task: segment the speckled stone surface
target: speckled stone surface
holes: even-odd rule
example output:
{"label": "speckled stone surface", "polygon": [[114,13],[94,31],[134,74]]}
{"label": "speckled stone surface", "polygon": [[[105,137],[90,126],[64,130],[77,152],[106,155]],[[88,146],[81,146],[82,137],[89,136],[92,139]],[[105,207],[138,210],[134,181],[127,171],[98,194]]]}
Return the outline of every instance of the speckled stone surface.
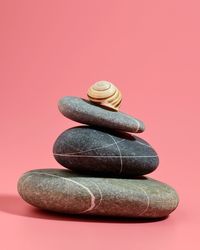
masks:
{"label": "speckled stone surface", "polygon": [[108,130],[87,126],[79,126],[66,130],[59,136],[54,144],[53,153],[56,160],[63,166],[72,170],[85,173],[108,176],[109,175],[130,177],[148,174],[149,173],[155,170],[159,163],[159,159],[154,149],[145,141],[137,137],[127,133]]}
{"label": "speckled stone surface", "polygon": [[82,214],[106,216],[129,217],[136,217],[155,218],[164,217],[170,214],[178,205],[178,197],[176,191],[168,185],[152,179],[143,177],[136,179],[119,179],[111,178],[89,177],[76,174],[68,170],[46,169],[28,171],[18,180],[18,192],[25,201],[39,208],[59,212],[70,214]]}
{"label": "speckled stone surface", "polygon": [[143,122],[122,112],[111,111],[99,106],[95,105],[88,101],[78,97],[66,96],[59,100],[58,106],[61,113],[66,117],[72,120],[85,124],[99,126],[129,132],[139,133],[144,131],[144,126]]}

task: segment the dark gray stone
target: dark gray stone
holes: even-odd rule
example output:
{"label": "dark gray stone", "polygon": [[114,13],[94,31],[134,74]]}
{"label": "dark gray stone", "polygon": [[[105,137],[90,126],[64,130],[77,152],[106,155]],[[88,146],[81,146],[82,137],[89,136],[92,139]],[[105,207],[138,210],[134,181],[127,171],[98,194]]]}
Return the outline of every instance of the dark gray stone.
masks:
{"label": "dark gray stone", "polygon": [[155,170],[158,165],[159,161],[158,157],[154,149],[145,141],[137,137],[127,133],[118,132],[114,132],[110,130],[96,129],[98,128],[87,126],[81,126],[79,127],[75,127],[65,131],[57,138],[53,148],[53,153],[56,160],[63,166],[72,170],[84,173],[89,173],[93,175],[100,175],[109,176],[107,175],[132,177],[147,174]]}
{"label": "dark gray stone", "polygon": [[47,210],[70,214],[82,214],[106,216],[129,217],[136,217],[155,218],[164,217],[170,214],[178,205],[178,197],[176,191],[168,185],[152,179],[143,177],[136,179],[124,179],[106,178],[82,176],[67,170],[47,169],[28,171],[18,180],[18,192],[25,201],[34,206]]}
{"label": "dark gray stone", "polygon": [[103,127],[130,132],[139,133],[144,131],[144,126],[143,122],[122,112],[111,111],[104,108],[100,106],[94,104],[89,101],[76,97],[67,96],[62,98],[59,102],[58,105],[60,112],[66,117],[72,120],[85,124],[98,126]]}

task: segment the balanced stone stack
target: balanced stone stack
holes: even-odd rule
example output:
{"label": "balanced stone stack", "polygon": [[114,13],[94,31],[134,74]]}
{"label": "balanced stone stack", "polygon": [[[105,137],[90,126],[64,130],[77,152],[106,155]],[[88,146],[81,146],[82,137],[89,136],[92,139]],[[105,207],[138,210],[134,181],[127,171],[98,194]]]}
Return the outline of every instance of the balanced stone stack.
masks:
{"label": "balanced stone stack", "polygon": [[64,97],[59,102],[59,109],[64,116],[70,119],[87,125],[72,128],[65,131],[57,138],[53,148],[53,153],[57,162],[67,169],[38,169],[27,172],[18,180],[18,189],[19,193],[24,200],[36,207],[52,211],[70,214],[81,214],[105,216],[127,217],[159,218],[168,216],[178,206],[178,196],[175,190],[166,184],[150,178],[142,176],[152,172],[156,169],[159,163],[158,155],[149,143],[131,133],[140,133],[144,131],[144,126],[143,122],[124,113],[118,111],[121,100],[121,94],[117,88],[112,84],[106,81],[100,81],[93,85],[88,92],[89,101],[78,97]]}

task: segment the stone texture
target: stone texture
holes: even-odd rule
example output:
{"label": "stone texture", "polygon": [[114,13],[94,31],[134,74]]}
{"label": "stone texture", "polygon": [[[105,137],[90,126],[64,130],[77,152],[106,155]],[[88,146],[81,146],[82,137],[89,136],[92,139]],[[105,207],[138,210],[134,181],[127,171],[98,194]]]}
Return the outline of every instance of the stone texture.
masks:
{"label": "stone texture", "polygon": [[108,175],[132,177],[147,174],[155,170],[158,165],[159,161],[158,157],[154,149],[146,142],[140,138],[127,133],[108,130],[87,126],[81,126],[79,127],[75,127],[65,131],[57,138],[53,148],[54,157],[61,165],[72,170],[85,173],[108,176]]}
{"label": "stone texture", "polygon": [[67,96],[61,99],[58,104],[59,109],[62,114],[72,120],[85,124],[98,126],[103,127],[130,132],[139,133],[144,131],[144,126],[143,122],[122,112],[111,111],[104,108],[96,105],[86,100],[77,97]]}
{"label": "stone texture", "polygon": [[82,214],[106,216],[129,217],[136,217],[155,218],[164,217],[170,214],[178,205],[178,196],[174,189],[167,185],[158,181],[149,178],[141,177],[137,179],[124,179],[106,178],[81,176],[68,170],[50,169],[43,169],[39,170],[33,170],[26,173],[18,180],[18,192],[25,201],[32,205],[43,209],[70,214]]}

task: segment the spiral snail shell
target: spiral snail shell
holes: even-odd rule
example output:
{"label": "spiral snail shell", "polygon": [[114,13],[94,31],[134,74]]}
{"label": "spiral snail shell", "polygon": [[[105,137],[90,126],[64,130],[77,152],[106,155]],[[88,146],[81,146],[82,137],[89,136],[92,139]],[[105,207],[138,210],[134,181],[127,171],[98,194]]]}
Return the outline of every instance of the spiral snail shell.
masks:
{"label": "spiral snail shell", "polygon": [[89,88],[87,95],[90,101],[95,103],[96,104],[103,106],[112,110],[118,111],[119,109],[120,104],[122,100],[122,96],[120,92],[115,85],[107,81],[98,81]]}

